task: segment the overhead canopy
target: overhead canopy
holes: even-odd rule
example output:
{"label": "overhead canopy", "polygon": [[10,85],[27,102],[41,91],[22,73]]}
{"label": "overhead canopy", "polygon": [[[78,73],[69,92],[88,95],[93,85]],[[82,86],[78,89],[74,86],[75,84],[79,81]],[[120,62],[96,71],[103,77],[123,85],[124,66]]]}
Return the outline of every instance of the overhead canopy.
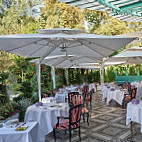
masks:
{"label": "overhead canopy", "polygon": [[[85,65],[83,66],[87,66],[88,63],[90,63],[94,64],[96,62],[97,65],[99,63],[95,61],[97,60],[92,59],[94,58],[92,57],[76,56],[72,55],[64,56],[59,55],[57,56],[44,57],[46,58],[42,60],[41,63],[41,64],[45,64],[51,66],[53,66],[59,68],[68,68],[79,67]],[[38,63],[39,61],[39,59],[36,59],[31,61],[30,62]]]}
{"label": "overhead canopy", "polygon": [[68,29],[60,29],[56,28],[58,29],[50,29],[38,30],[39,33],[31,34],[6,35],[0,36],[0,50],[3,50],[26,58],[35,57],[41,57],[43,58],[47,56],[64,55],[81,55],[85,57],[88,56],[93,57],[97,61],[101,61],[103,57],[106,57],[110,55],[127,44],[136,39],[137,38],[129,37],[112,36],[108,36],[89,34],[84,34],[82,30]]}
{"label": "overhead canopy", "polygon": [[129,48],[125,50],[119,54],[118,54],[114,56],[111,57],[113,58],[108,59],[105,63],[107,64],[111,62],[111,63],[114,62],[122,62],[119,64],[141,64],[142,62],[142,47],[131,47],[133,48]]}
{"label": "overhead canopy", "polygon": [[82,9],[86,9],[85,8],[92,10],[105,11],[111,16],[117,19],[125,21],[141,22],[142,20],[142,1],[140,0],[60,0],[58,1],[63,2],[71,5],[76,6]]}

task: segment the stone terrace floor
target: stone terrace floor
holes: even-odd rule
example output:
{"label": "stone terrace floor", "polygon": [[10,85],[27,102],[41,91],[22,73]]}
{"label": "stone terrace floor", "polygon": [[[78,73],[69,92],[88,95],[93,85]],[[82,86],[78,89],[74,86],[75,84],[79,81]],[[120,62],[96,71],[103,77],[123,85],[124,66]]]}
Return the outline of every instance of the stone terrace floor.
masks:
{"label": "stone terrace floor", "polygon": [[[94,94],[92,104],[92,108],[90,111],[90,125],[88,126],[86,122],[82,122],[81,125],[81,136],[82,142],[142,142],[142,134],[140,134],[140,124],[133,123],[133,132],[132,134],[129,127],[125,125],[126,121],[126,110],[121,108],[122,107],[111,107],[106,105],[105,102],[102,102],[100,92],[96,92],[98,93]],[[69,135],[64,132],[61,131],[59,132],[56,131],[57,142],[69,142]],[[72,142],[79,142],[79,140],[78,131],[76,131],[74,130],[72,134]],[[46,142],[54,142],[54,139],[52,131],[51,133],[46,136]]]}

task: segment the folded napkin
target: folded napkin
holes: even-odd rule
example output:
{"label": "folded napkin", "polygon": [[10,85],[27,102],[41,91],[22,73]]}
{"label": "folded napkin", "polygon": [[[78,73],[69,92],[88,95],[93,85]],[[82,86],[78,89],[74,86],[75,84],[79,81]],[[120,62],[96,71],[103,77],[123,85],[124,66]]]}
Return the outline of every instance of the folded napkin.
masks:
{"label": "folded napkin", "polygon": [[139,100],[135,99],[133,99],[132,102],[132,104],[139,104]]}
{"label": "folded napkin", "polygon": [[115,91],[115,89],[113,88],[111,88],[110,91]]}
{"label": "folded napkin", "polygon": [[41,102],[37,102],[35,105],[36,107],[43,106],[43,103]]}

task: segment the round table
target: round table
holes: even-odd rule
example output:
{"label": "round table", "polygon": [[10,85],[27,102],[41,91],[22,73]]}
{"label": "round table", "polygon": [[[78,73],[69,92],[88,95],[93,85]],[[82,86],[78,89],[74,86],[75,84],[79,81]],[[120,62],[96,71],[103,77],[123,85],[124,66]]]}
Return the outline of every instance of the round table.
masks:
{"label": "round table", "polygon": [[33,105],[27,108],[25,115],[25,122],[33,121],[37,121],[39,124],[40,129],[43,136],[47,135],[49,133],[53,130],[53,125],[57,123],[57,116],[63,116],[67,117],[68,115],[69,107],[67,103],[62,103],[56,104],[50,103],[47,103],[43,104],[43,106],[35,107],[37,106]]}

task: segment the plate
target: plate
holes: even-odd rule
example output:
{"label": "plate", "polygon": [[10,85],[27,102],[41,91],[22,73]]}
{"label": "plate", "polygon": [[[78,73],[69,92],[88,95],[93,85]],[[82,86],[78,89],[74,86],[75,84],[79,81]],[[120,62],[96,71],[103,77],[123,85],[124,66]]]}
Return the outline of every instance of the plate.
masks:
{"label": "plate", "polygon": [[53,108],[54,107],[59,107],[59,105],[53,105],[49,106]]}
{"label": "plate", "polygon": [[14,130],[17,131],[24,131],[29,127],[27,126],[21,126],[19,127],[18,127]]}

